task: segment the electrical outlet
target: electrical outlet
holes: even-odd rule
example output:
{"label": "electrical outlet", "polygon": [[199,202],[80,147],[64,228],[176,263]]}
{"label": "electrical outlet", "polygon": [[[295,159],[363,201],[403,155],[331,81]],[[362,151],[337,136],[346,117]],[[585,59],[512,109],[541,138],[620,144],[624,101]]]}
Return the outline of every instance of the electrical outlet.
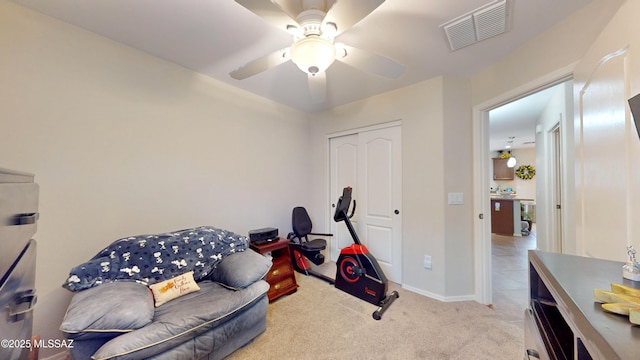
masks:
{"label": "electrical outlet", "polygon": [[424,268],[430,270],[432,269],[432,265],[431,256],[429,255],[424,255]]}

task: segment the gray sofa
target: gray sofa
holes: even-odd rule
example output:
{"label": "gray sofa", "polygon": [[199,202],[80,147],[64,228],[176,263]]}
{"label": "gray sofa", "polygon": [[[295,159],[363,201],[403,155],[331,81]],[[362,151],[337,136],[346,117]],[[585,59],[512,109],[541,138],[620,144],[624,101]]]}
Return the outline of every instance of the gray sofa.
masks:
{"label": "gray sofa", "polygon": [[265,330],[268,301],[266,294],[270,286],[263,279],[271,265],[271,260],[248,249],[224,257],[213,269],[208,277],[198,281],[199,290],[172,300],[158,307],[154,307],[154,300],[151,292],[147,286],[136,282],[119,281],[106,283],[75,293],[60,328],[69,339],[74,339],[71,355],[75,359],[221,359],[243,346]]}

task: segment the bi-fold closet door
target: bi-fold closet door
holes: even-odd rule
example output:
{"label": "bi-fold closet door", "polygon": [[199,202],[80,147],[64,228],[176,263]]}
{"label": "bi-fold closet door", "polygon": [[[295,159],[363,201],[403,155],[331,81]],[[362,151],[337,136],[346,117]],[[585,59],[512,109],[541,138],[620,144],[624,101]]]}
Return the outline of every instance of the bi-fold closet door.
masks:
{"label": "bi-fold closet door", "polygon": [[[335,205],[344,187],[349,186],[353,188],[352,198],[356,200],[356,212],[351,220],[361,240],[380,264],[388,279],[401,284],[402,278],[401,262],[402,258],[402,201],[401,134],[401,125],[363,129],[329,138],[330,158],[330,183],[331,209],[335,211]],[[333,237],[331,241],[330,259],[336,261],[342,248],[352,244],[351,236],[343,223],[336,223],[331,219]]]}

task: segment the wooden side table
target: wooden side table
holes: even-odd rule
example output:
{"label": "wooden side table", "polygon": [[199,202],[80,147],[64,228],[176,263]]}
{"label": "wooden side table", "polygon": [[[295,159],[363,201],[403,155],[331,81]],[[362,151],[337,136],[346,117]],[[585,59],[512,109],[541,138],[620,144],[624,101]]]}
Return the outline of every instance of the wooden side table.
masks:
{"label": "wooden side table", "polygon": [[282,296],[296,292],[298,287],[296,282],[294,270],[291,262],[291,258],[289,248],[289,239],[278,238],[277,240],[260,245],[250,244],[251,249],[261,254],[271,253],[272,259],[272,265],[266,277],[266,281],[270,284],[270,288],[267,294],[270,302],[275,300]]}

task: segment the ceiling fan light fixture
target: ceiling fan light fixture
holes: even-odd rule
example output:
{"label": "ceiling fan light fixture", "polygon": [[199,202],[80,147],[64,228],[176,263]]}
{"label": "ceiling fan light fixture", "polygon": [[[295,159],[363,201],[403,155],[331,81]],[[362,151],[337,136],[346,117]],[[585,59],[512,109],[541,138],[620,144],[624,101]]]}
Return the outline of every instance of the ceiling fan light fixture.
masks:
{"label": "ceiling fan light fixture", "polygon": [[308,36],[299,40],[292,45],[290,50],[291,60],[304,72],[313,75],[323,72],[333,63],[336,57],[336,49],[332,42],[318,36]]}
{"label": "ceiling fan light fixture", "polygon": [[335,23],[331,22],[326,22],[322,27],[322,37],[323,37],[331,41],[334,39],[337,33],[337,26]]}

